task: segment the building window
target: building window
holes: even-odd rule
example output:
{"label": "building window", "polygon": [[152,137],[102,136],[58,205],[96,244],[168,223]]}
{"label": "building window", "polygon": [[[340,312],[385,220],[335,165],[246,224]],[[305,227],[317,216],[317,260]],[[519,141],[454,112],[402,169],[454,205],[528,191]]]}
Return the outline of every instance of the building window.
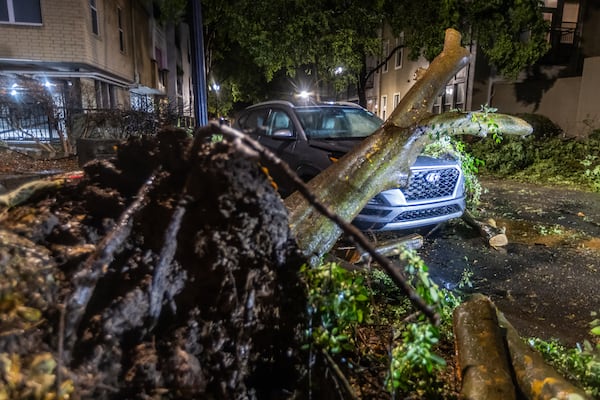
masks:
{"label": "building window", "polygon": [[388,62],[387,58],[389,54],[389,40],[387,41],[385,41],[383,45],[383,56],[386,61],[385,62],[382,69],[384,74],[385,73],[388,72]]}
{"label": "building window", "polygon": [[396,43],[397,49],[395,55],[395,69],[400,69],[402,68],[403,54],[403,47],[398,47],[403,45],[403,36],[396,38]]}
{"label": "building window", "polygon": [[92,25],[92,32],[96,35],[100,34],[99,33],[98,13],[97,8],[96,0],[90,0],[91,19]]}
{"label": "building window", "polygon": [[455,110],[466,110],[466,100],[467,88],[466,84],[467,70],[468,66],[457,73],[448,83],[435,99],[433,107],[433,113],[437,114],[448,111]]}
{"label": "building window", "polygon": [[155,47],[155,59],[159,70],[161,70],[165,68],[163,56],[163,52],[161,48],[157,47]]}
{"label": "building window", "polygon": [[395,93],[393,97],[393,109],[396,109],[400,101],[400,93]]}
{"label": "building window", "polygon": [[42,24],[40,0],[0,0],[0,22],[3,23],[26,24]]}
{"label": "building window", "polygon": [[380,117],[384,120],[386,120],[387,116],[387,95],[383,95],[381,98],[381,102]]}
{"label": "building window", "polygon": [[116,96],[116,88],[108,83],[99,81],[95,81],[96,101],[96,107],[100,109],[109,109],[117,107]]}
{"label": "building window", "polygon": [[119,44],[120,50],[121,52],[125,52],[125,38],[123,20],[122,10],[121,8],[117,8],[118,29],[119,35]]}

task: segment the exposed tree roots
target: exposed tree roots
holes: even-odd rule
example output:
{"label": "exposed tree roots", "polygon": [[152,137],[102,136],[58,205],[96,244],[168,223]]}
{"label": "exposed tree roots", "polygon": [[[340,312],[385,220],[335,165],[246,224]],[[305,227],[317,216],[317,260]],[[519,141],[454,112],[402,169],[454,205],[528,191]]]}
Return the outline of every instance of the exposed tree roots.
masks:
{"label": "exposed tree roots", "polygon": [[297,272],[303,261],[290,235],[286,208],[254,160],[224,142],[210,145],[200,132],[193,141],[177,130],[162,132],[157,139],[138,139],[127,142],[119,150],[115,162],[95,161],[86,165],[84,180],[58,188],[53,195],[6,210],[0,222],[0,304],[6,316],[0,322],[0,364],[6,372],[8,359],[21,364],[22,380],[7,383],[4,375],[0,388],[10,398],[26,397],[40,354],[61,368],[46,371],[53,384],[43,386],[42,393],[71,394],[71,398],[99,399],[198,398],[227,399],[293,397],[301,376],[298,366],[303,364],[297,352],[305,301]]}

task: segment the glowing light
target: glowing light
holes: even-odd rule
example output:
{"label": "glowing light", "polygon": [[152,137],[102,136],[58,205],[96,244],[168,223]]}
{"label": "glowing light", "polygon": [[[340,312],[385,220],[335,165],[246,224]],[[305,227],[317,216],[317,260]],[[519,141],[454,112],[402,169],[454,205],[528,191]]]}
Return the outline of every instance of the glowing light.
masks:
{"label": "glowing light", "polygon": [[310,93],[306,91],[302,91],[298,93],[298,96],[303,99],[308,99],[310,94],[308,94]]}
{"label": "glowing light", "polygon": [[11,92],[12,97],[13,96],[16,96],[17,94],[17,92],[14,88]]}

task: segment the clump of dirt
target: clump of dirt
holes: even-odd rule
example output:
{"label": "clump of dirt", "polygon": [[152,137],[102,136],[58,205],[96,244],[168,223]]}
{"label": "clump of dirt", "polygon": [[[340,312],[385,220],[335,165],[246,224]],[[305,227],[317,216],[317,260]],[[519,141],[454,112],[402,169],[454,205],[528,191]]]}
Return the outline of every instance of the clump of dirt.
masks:
{"label": "clump of dirt", "polygon": [[[227,142],[209,144],[205,138],[212,128],[204,128],[192,141],[180,130],[166,130],[156,138],[133,139],[120,147],[115,160],[94,161],[85,166],[85,178],[33,202],[5,211],[0,222],[0,276],[0,303],[3,314],[12,316],[0,320],[0,351],[21,362],[23,371],[37,371],[40,354],[55,361],[55,382],[40,391],[69,393],[78,398],[110,399],[185,398],[252,398],[289,397],[296,389],[299,378],[298,330],[304,314],[304,295],[297,273],[302,261],[288,229],[287,210],[254,159]],[[31,385],[27,381],[33,374],[0,386],[14,399],[26,396]]]}

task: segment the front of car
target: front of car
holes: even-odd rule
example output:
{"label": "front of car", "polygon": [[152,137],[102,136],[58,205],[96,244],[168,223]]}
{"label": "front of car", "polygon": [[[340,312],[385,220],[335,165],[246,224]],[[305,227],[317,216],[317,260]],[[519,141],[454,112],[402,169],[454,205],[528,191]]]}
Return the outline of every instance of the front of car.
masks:
{"label": "front of car", "polygon": [[[289,102],[271,101],[252,106],[239,118],[238,129],[248,132],[263,145],[273,151],[293,169],[303,180],[308,181],[349,151],[361,141],[381,127],[383,121],[374,114],[355,104],[312,104],[296,105]],[[371,199],[353,222],[359,229],[377,231],[410,229],[437,224],[461,216],[465,209],[464,178],[458,161],[419,156],[411,169],[411,174],[406,186],[384,191]],[[278,183],[283,196],[290,193],[294,186],[287,186],[284,176]]]}
{"label": "front of car", "polygon": [[461,217],[466,207],[465,200],[464,177],[459,164],[456,160],[446,160],[423,156],[419,156],[411,168],[411,172],[407,186],[388,190],[382,192],[370,200],[353,222],[359,229],[376,231],[399,230],[410,229],[439,224],[450,219]]}

